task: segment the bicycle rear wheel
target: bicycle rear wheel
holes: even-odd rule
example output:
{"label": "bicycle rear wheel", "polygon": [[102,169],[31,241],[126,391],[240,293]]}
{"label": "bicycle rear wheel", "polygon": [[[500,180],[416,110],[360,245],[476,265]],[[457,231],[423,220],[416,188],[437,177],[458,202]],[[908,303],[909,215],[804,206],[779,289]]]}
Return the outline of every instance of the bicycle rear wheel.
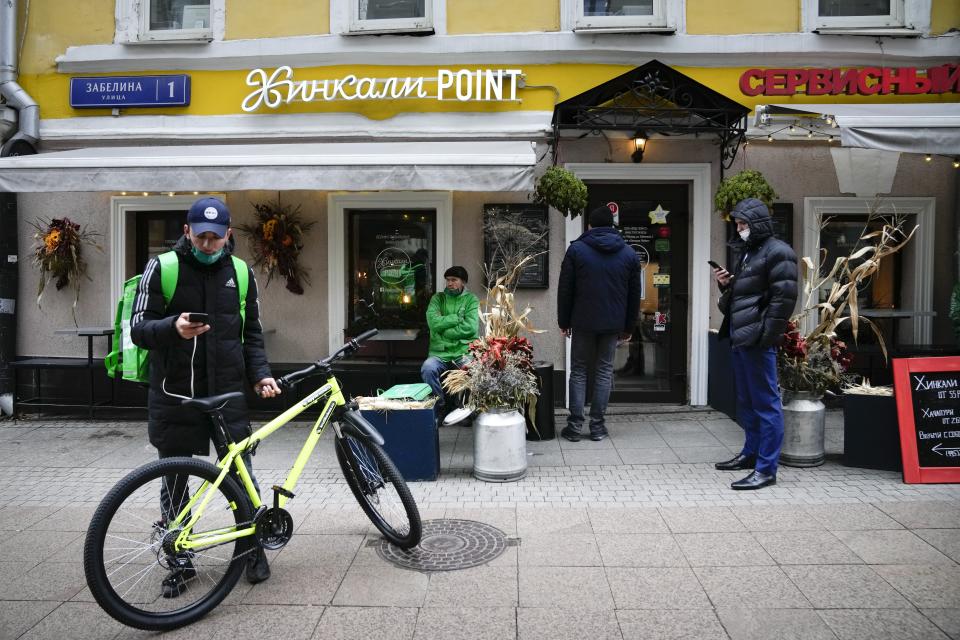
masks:
{"label": "bicycle rear wheel", "polygon": [[[213,533],[226,533],[251,526],[252,514],[249,499],[229,475],[215,490],[212,485],[221,471],[206,461],[187,458],[165,458],[136,469],[115,485],[98,507],[88,528],[84,549],[84,566],[87,583],[95,599],[108,614],[124,624],[144,630],[168,630],[194,622],[218,605],[234,587],[255,544],[253,536],[187,549],[176,546],[175,541],[181,531],[173,521],[195,495],[209,501],[190,532],[192,537]],[[198,499],[193,505],[194,510],[201,504]]]}
{"label": "bicycle rear wheel", "polygon": [[381,447],[365,438],[343,430],[343,436],[336,440],[336,454],[346,480],[362,509],[387,540],[402,548],[411,548],[420,542],[422,528],[418,509],[409,489],[396,467]]}

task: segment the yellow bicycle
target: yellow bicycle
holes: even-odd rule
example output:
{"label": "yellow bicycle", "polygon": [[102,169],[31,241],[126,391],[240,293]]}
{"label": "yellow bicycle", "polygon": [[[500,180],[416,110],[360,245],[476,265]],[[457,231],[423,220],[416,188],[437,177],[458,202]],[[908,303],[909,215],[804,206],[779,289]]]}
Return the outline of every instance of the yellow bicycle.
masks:
{"label": "yellow bicycle", "polygon": [[[311,376],[324,376],[324,384],[242,441],[232,442],[221,409],[241,392],[184,400],[182,404],[204,411],[211,417],[214,441],[219,458],[216,464],[188,457],[163,458],[134,470],[114,486],[95,511],[87,532],[84,550],[84,565],[87,583],[95,599],[108,614],[124,624],[147,630],[166,630],[192,623],[216,607],[236,585],[249,555],[259,548],[278,550],[288,543],[294,531],[292,516],[283,507],[294,495],[296,484],[327,425],[333,423],[336,455],[346,480],[364,512],[388,541],[402,548],[414,547],[421,539],[421,521],[417,506],[404,480],[382,447],[384,439],[351,402],[346,400],[331,367],[333,362],[357,351],[360,342],[378,333],[374,328],[346,344],[329,357],[277,380],[288,388]],[[263,505],[242,457],[253,452],[261,442],[311,406],[326,402],[282,486],[275,486],[272,506]]]}

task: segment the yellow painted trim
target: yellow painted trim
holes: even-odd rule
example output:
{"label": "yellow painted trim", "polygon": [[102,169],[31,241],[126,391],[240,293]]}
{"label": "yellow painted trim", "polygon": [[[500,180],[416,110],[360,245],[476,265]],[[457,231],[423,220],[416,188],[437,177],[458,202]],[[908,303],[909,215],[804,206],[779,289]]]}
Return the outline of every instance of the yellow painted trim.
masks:
{"label": "yellow painted trim", "polygon": [[[526,75],[526,85],[545,87],[519,89],[520,102],[441,102],[430,99],[352,101],[295,103],[276,109],[261,108],[255,113],[357,113],[379,121],[403,112],[506,112],[520,110],[553,110],[556,100],[554,90],[548,87],[556,87],[561,102],[630,70],[630,65],[548,64],[544,65],[490,65],[489,68],[521,68]],[[170,71],[164,73],[187,73],[191,76],[192,104],[184,108],[122,108],[121,114],[138,115],[228,115],[244,113],[240,106],[251,89],[245,83],[247,71]],[[682,73],[749,108],[766,103],[873,103],[960,102],[960,94],[893,96],[743,96],[739,89],[739,79],[747,67],[721,68],[675,67]],[[69,105],[69,76],[57,74],[21,75],[20,81],[41,106],[43,119],[110,115],[110,109],[72,109]],[[348,74],[377,77],[435,76],[438,68],[471,69],[484,68],[485,64],[460,67],[390,66],[365,65],[300,68],[295,70],[294,79],[341,78]]]}
{"label": "yellow painted trim", "polygon": [[721,3],[714,0],[686,0],[686,30],[688,34],[717,34],[724,35],[743,34],[745,29],[750,33],[767,33],[798,32],[800,28],[800,0],[725,0]]}
{"label": "yellow painted trim", "polygon": [[956,0],[933,0],[931,8],[931,33],[937,35],[945,33],[952,28],[960,30],[960,1]]}
{"label": "yellow painted trim", "polygon": [[558,31],[560,27],[560,0],[447,0],[447,34],[469,34],[515,32],[543,32]]}
{"label": "yellow painted trim", "polygon": [[329,0],[271,0],[267,2],[260,0],[227,0],[225,16],[226,23],[225,40],[246,39],[258,39],[307,35],[330,34],[329,18],[330,14]]}

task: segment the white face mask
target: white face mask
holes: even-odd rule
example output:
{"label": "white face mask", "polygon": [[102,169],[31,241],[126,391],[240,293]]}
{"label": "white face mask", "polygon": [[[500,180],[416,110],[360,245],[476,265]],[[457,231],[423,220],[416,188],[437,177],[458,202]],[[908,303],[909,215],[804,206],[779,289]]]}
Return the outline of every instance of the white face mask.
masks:
{"label": "white face mask", "polygon": [[750,235],[750,229],[748,228],[738,232],[740,237],[743,241],[747,241]]}

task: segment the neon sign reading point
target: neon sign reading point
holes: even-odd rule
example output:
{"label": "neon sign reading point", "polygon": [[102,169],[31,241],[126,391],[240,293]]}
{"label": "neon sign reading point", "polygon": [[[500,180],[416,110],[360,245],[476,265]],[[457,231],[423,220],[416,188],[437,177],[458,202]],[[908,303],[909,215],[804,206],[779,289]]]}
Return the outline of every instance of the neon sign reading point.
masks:
{"label": "neon sign reading point", "polygon": [[516,101],[522,71],[518,69],[465,69],[456,71],[439,69],[435,77],[399,77],[377,78],[350,74],[339,79],[294,80],[293,68],[282,65],[269,74],[263,69],[253,69],[247,75],[246,84],[254,88],[242,102],[242,109],[248,112],[255,111],[262,106],[273,109],[292,102],[337,101],[396,99],[422,99],[494,102]]}

